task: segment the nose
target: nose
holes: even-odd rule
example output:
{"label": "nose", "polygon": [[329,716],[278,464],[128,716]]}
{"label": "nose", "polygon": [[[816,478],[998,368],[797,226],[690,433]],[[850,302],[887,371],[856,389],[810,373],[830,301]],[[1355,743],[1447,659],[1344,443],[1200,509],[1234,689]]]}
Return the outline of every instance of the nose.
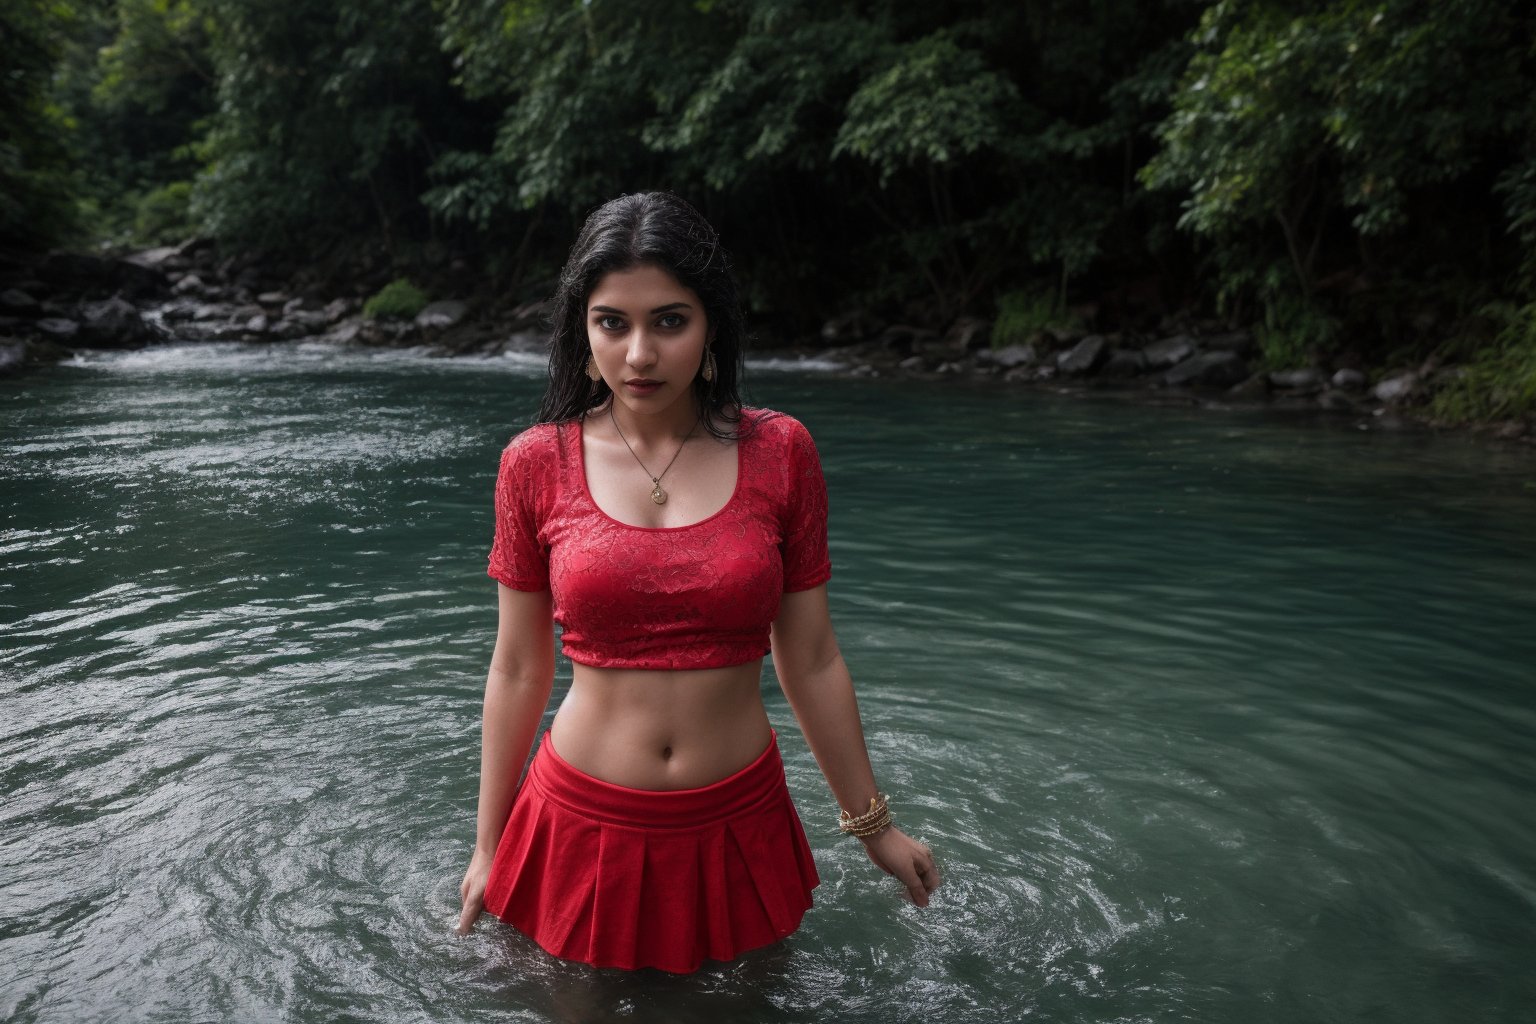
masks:
{"label": "nose", "polygon": [[653,340],[645,329],[637,327],[632,332],[628,341],[626,360],[628,365],[638,370],[646,369],[655,364],[657,357],[657,350]]}

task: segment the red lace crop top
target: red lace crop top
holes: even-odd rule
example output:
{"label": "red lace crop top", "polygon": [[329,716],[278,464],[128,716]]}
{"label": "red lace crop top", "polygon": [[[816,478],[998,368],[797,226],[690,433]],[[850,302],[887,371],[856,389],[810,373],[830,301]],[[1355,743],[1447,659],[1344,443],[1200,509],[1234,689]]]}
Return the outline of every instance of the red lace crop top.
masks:
{"label": "red lace crop top", "polygon": [[794,418],[765,410],[744,409],[736,488],[724,507],[702,521],[681,527],[651,528],[622,524],[599,509],[587,488],[580,421],[536,425],[514,438],[503,452],[495,493],[495,535],[487,574],[509,587],[523,591],[551,590],[564,653],[575,662],[598,668],[701,669],[743,664],[767,654],[770,628],[783,593],[813,588],[831,578],[826,529],[827,498],[818,456],[809,432]]}

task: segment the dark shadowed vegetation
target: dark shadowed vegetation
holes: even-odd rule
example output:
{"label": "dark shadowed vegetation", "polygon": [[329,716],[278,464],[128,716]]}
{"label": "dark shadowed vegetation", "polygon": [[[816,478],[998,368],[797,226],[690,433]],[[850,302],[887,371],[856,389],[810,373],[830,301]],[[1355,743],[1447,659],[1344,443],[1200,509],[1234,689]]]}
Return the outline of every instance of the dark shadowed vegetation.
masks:
{"label": "dark shadowed vegetation", "polygon": [[199,235],[271,263],[378,286],[407,275],[437,296],[475,286],[510,303],[542,295],[585,211],[618,192],[667,187],[696,202],[732,242],[758,325],[773,338],[804,339],[827,317],[862,309],[941,331],[964,314],[994,321],[996,342],[1066,323],[1134,333],[1189,316],[1255,327],[1266,367],[1446,365],[1434,401],[1446,420],[1529,415],[1536,393],[1536,8],[1500,0],[1222,0],[976,0],[947,4],[790,0],[289,0],[18,0],[0,12],[0,57],[7,83],[0,111],[0,231],[15,252],[62,244],[157,245]]}

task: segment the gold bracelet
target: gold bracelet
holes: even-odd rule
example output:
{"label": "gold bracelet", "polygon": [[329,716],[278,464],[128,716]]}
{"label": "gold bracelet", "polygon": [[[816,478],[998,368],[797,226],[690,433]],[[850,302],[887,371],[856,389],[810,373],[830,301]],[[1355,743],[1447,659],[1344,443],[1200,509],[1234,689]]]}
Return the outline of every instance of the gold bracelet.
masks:
{"label": "gold bracelet", "polygon": [[871,837],[883,831],[890,826],[892,821],[887,797],[883,794],[877,794],[870,802],[869,810],[855,817],[845,810],[840,810],[839,825],[840,831],[861,839]]}

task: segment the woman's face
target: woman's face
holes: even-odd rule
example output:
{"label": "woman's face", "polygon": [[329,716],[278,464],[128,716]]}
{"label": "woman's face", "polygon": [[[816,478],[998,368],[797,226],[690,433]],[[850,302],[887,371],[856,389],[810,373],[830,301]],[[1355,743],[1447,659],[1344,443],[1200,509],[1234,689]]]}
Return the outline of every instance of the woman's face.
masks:
{"label": "woman's face", "polygon": [[693,381],[699,371],[710,334],[704,305],[695,292],[678,281],[670,272],[651,264],[608,273],[600,279],[588,297],[585,323],[592,356],[616,400],[638,415],[653,415],[674,409],[680,401],[691,406]]}

